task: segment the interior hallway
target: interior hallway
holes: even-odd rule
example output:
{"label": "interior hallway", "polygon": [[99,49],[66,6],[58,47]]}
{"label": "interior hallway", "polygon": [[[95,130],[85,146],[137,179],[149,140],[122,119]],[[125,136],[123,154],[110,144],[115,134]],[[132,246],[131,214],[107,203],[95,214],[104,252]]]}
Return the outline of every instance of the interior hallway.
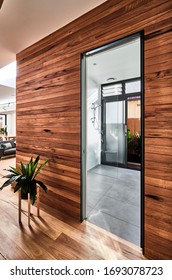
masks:
{"label": "interior hallway", "polygon": [[119,168],[111,166],[105,165],[100,165],[88,172],[87,185],[87,220],[96,225],[139,246],[140,246],[140,171],[129,169]]}

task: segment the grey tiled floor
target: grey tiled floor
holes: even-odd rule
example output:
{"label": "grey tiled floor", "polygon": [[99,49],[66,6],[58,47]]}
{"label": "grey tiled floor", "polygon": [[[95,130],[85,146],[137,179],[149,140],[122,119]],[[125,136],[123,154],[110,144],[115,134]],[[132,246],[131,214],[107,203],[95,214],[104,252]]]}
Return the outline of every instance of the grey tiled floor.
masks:
{"label": "grey tiled floor", "polygon": [[129,169],[118,168],[105,165],[100,165],[87,173],[87,209],[86,213],[88,221],[113,233],[135,244],[140,246],[140,171],[133,170]]}

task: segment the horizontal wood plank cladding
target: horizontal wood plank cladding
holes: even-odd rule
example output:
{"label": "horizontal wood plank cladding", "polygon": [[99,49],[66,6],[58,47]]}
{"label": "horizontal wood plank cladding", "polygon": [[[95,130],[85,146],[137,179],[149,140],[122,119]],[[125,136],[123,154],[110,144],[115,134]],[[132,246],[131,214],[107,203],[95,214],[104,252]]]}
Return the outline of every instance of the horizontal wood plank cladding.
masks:
{"label": "horizontal wood plank cladding", "polygon": [[172,32],[166,29],[169,24],[169,20],[162,24],[164,27],[164,34],[159,34],[154,30],[154,35],[145,37],[145,216],[144,235],[145,253],[149,258],[166,259],[171,259],[172,255],[172,183],[172,141],[171,137],[172,127],[172,95],[170,94],[172,87],[172,54],[171,52],[172,42],[171,38]]}
{"label": "horizontal wood plank cladding", "polygon": [[54,209],[60,209],[78,219],[80,215],[80,194],[81,160],[80,156],[81,150],[81,98],[80,63],[81,53],[144,30],[144,105],[145,171],[145,208],[144,231],[144,253],[146,257],[168,259],[172,256],[168,249],[171,245],[171,235],[172,165],[171,153],[172,149],[172,97],[171,93],[172,85],[172,30],[171,26],[172,16],[172,2],[168,0],[110,0],[77,19],[26,49],[17,55],[17,161],[27,161],[31,155],[35,156],[39,154],[42,160],[47,157],[51,159],[41,175],[50,189],[49,196],[42,194],[42,200]]}

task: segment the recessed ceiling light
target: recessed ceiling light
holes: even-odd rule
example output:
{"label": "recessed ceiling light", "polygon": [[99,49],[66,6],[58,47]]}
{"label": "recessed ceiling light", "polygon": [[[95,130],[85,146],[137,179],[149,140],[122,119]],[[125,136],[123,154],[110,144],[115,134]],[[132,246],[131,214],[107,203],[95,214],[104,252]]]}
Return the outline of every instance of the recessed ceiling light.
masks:
{"label": "recessed ceiling light", "polygon": [[113,81],[117,79],[113,77],[112,77],[108,78],[107,77],[107,81]]}

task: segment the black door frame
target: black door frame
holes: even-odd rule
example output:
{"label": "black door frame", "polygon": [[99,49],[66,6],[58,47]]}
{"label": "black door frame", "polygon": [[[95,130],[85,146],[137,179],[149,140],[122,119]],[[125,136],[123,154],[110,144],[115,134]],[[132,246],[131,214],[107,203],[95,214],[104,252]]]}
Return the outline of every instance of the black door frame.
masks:
{"label": "black door frame", "polygon": [[133,38],[140,37],[140,56],[141,90],[142,93],[141,98],[142,107],[141,105],[141,127],[142,143],[141,166],[141,223],[140,221],[141,231],[140,229],[141,239],[140,245],[144,255],[144,229],[145,231],[144,222],[144,196],[145,190],[144,183],[145,185],[144,178],[145,173],[144,162],[144,149],[145,151],[144,144],[144,30],[140,30],[142,31],[127,36],[102,46],[98,46],[97,48],[89,50],[85,52],[81,53],[81,67],[80,71],[81,75],[80,74],[81,82],[81,121],[81,148],[80,152],[81,164],[81,205],[80,209],[81,209],[80,213],[81,223],[85,219],[86,199],[85,201],[86,195],[86,136],[85,132],[86,124],[86,109],[85,90],[86,80],[85,73],[86,57],[111,48],[125,43]]}

